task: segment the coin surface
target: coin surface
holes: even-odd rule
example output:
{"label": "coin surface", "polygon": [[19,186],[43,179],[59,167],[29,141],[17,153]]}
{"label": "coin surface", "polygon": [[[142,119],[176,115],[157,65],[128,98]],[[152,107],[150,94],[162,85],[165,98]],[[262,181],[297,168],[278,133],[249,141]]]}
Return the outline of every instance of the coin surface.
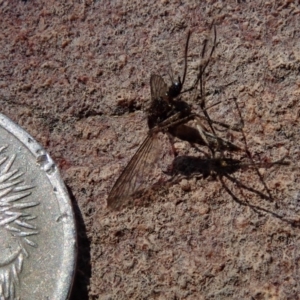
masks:
{"label": "coin surface", "polygon": [[74,217],[68,193],[60,177],[58,169],[48,154],[31,136],[5,116],[0,113],[0,254],[0,299],[67,299],[70,293],[75,269],[76,255],[76,233]]}

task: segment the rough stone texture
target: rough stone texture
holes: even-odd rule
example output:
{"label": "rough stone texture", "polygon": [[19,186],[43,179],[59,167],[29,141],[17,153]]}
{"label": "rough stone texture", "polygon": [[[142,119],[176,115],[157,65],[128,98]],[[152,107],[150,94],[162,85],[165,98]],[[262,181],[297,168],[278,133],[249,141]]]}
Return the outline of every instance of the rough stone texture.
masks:
{"label": "rough stone texture", "polygon": [[[23,1],[0,1],[0,99],[1,111],[25,129],[46,148],[58,165],[72,196],[78,222],[79,238],[78,270],[71,299],[300,299],[300,225],[299,132],[300,62],[299,1],[165,1],[155,2],[143,1]],[[193,31],[189,53],[189,66],[186,87],[190,86],[195,78],[203,39],[213,19],[217,27],[218,45],[206,76],[207,104],[222,101],[209,111],[212,118],[231,124],[239,119],[232,97],[236,97],[245,124],[244,129],[249,152],[257,162],[271,162],[288,155],[290,166],[259,167],[260,178],[256,168],[242,168],[230,174],[231,180],[225,176],[202,176],[200,167],[197,176],[177,180],[152,194],[150,203],[112,213],[106,207],[106,198],[114,182],[147,133],[146,117],[143,109],[150,98],[149,78],[151,73],[166,75],[169,69],[168,52],[174,71],[182,72],[184,46],[188,27]],[[204,146],[201,153],[186,143],[177,140],[175,146],[178,154],[206,159],[209,152]],[[221,136],[232,139],[237,145],[244,146],[242,134],[223,132]],[[183,97],[199,111],[191,93]],[[232,156],[242,161],[248,156],[242,151]],[[270,190],[271,200],[265,186]]]}

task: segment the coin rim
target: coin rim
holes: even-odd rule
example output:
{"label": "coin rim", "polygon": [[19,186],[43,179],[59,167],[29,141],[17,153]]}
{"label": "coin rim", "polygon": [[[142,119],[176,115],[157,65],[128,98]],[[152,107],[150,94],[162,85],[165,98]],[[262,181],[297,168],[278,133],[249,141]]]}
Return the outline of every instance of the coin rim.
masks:
{"label": "coin rim", "polygon": [[18,139],[31,153],[36,158],[37,164],[42,153],[47,155],[47,166],[52,165],[51,172],[44,171],[50,183],[56,190],[55,196],[58,202],[61,215],[64,219],[62,223],[63,225],[63,230],[64,234],[63,245],[59,245],[63,248],[63,256],[60,270],[62,271],[57,281],[57,288],[52,298],[55,299],[69,299],[74,279],[77,255],[77,238],[74,214],[68,192],[63,181],[62,180],[58,169],[54,162],[44,148],[36,142],[34,138],[18,125],[14,123],[11,119],[0,113],[0,126]]}

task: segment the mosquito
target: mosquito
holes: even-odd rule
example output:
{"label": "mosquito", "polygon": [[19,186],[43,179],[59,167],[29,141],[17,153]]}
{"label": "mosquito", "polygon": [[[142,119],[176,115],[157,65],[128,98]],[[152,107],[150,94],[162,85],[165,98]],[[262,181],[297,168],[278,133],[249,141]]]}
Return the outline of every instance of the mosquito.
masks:
{"label": "mosquito", "polygon": [[[187,54],[191,31],[188,32],[185,48],[184,59],[184,65],[182,81],[180,75],[175,82],[171,75],[172,85],[168,87],[163,78],[159,75],[152,74],[150,79],[151,99],[151,104],[147,111],[147,118],[149,130],[146,137],[115,183],[108,197],[107,202],[108,207],[117,210],[124,206],[129,198],[131,198],[137,193],[146,189],[149,185],[147,179],[147,175],[153,168],[158,159],[160,151],[160,144],[158,134],[161,132],[190,142],[208,146],[211,149],[215,149],[235,151],[240,150],[239,147],[226,140],[219,138],[215,134],[211,123],[223,124],[218,122],[213,122],[208,116],[202,116],[192,113],[191,108],[187,103],[177,97],[182,93],[193,90],[200,80],[200,93],[203,93],[203,77],[205,70],[214,51],[216,43],[216,30],[214,25],[214,44],[204,64],[199,67],[199,73],[193,86],[189,89],[182,92],[183,85],[185,81],[187,69]],[[212,133],[208,132],[201,124],[201,120],[205,120],[211,125]],[[195,120],[197,123],[197,129],[187,125],[190,120]],[[202,52],[202,57],[206,54],[206,43],[205,41]],[[200,104],[202,111],[207,112],[202,100]]]}

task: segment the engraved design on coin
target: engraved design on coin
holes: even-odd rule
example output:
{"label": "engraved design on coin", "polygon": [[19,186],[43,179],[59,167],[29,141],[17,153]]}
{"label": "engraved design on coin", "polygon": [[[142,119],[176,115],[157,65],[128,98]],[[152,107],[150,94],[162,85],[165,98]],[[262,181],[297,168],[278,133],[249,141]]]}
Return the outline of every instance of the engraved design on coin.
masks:
{"label": "engraved design on coin", "polygon": [[0,299],[20,299],[15,296],[16,287],[19,283],[19,274],[21,273],[24,259],[29,257],[29,250],[33,247],[37,247],[37,244],[30,237],[39,233],[35,224],[34,224],[36,217],[27,210],[40,204],[36,201],[31,201],[30,196],[34,188],[34,186],[24,184],[24,178],[27,174],[14,167],[14,162],[17,154],[7,155],[6,152],[8,145],[0,146],[0,234],[1,238],[0,251]]}

